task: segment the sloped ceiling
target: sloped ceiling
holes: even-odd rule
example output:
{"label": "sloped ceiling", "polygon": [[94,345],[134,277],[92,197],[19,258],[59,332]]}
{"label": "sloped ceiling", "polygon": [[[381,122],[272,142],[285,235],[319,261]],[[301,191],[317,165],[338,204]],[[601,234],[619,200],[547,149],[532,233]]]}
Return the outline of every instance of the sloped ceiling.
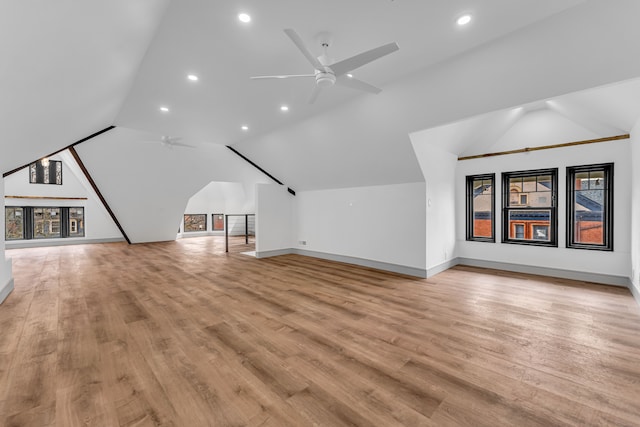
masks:
{"label": "sloped ceiling", "polygon": [[640,78],[626,81],[538,101],[520,106],[484,114],[452,123],[427,129],[413,133],[411,137],[414,142],[433,146],[462,157],[517,149],[610,137],[629,133],[640,117]]}
{"label": "sloped ceiling", "polygon": [[114,123],[116,117],[130,89],[139,66],[167,6],[168,0],[51,1],[45,0],[3,1],[0,5],[0,125],[1,143],[0,170],[6,172],[60,149]]}
{"label": "sloped ceiling", "polygon": [[[593,0],[393,0],[369,0],[306,2],[248,0],[242,3],[198,0],[159,0],[63,1],[34,0],[27,2],[3,2],[0,11],[0,46],[5,57],[0,65],[1,167],[4,172],[38,158],[112,124],[131,132],[126,138],[168,135],[184,137],[184,141],[203,147],[179,155],[198,166],[207,146],[232,145],[296,190],[423,181],[423,177],[410,144],[409,134],[480,115],[640,76],[640,56],[636,54],[640,31],[634,17],[640,16],[640,2],[633,0]],[[319,54],[318,33],[329,32],[329,54],[338,60],[394,40],[401,50],[356,70],[356,76],[384,89],[380,95],[363,94],[335,86],[323,92],[315,105],[306,104],[312,85],[302,80],[251,81],[250,75],[311,72],[305,60],[281,30],[294,27],[310,49]],[[615,114],[603,108],[588,109],[578,93],[554,111],[575,122],[579,116],[596,134],[626,128],[634,113]],[[123,144],[105,142],[101,147],[113,162],[129,166]],[[466,11],[475,16],[470,26],[457,29],[454,19]],[[140,174],[153,167],[156,153],[148,152],[147,161],[136,164]],[[616,106],[625,90],[613,91],[601,98]],[[244,10],[254,17],[250,25],[242,25],[235,17]],[[188,199],[195,191],[186,180],[180,198]],[[500,130],[500,120],[493,119],[496,129],[484,128],[488,136]],[[185,78],[188,73],[196,73],[201,80],[192,83]],[[284,102],[291,107],[286,115],[277,108]],[[149,197],[143,194],[121,196],[130,199]],[[158,111],[161,104],[170,107],[168,114]],[[469,147],[466,142],[458,142],[462,152]],[[247,133],[239,129],[244,123],[250,127]],[[96,166],[107,178],[111,173]],[[124,185],[119,192],[133,191]],[[183,178],[175,176],[177,187]]]}

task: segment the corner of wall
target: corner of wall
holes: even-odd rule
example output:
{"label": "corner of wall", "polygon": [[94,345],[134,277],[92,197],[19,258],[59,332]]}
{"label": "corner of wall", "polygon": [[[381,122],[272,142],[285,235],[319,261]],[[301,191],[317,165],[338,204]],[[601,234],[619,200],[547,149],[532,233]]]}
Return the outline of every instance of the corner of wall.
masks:
{"label": "corner of wall", "polygon": [[6,258],[0,266],[0,305],[14,289],[14,280],[12,276],[12,269],[11,258]]}

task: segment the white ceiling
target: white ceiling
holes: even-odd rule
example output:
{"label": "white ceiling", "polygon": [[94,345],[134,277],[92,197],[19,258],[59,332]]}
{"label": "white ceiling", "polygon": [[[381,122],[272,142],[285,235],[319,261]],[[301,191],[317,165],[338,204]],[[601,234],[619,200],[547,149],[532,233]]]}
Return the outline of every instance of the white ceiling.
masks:
{"label": "white ceiling", "polygon": [[[143,131],[122,133],[113,148],[126,156],[122,135],[144,134],[182,136],[187,143],[232,145],[290,186],[298,190],[423,181],[408,134],[547,98],[557,102],[556,112],[598,134],[627,129],[637,118],[638,99],[631,99],[623,87],[608,86],[595,101],[580,92],[559,100],[558,96],[640,76],[640,55],[636,54],[640,28],[634,21],[640,12],[638,0],[380,0],[322,1],[247,0],[240,2],[195,0],[68,0],[62,1],[34,0],[1,3],[0,10],[0,108],[2,133],[0,167],[5,172],[54,151],[110,125]],[[309,80],[249,80],[252,75],[312,72],[303,56],[283,32],[284,27],[296,29],[310,49],[319,54],[318,33],[329,32],[332,42],[329,53],[337,60],[395,40],[401,50],[356,70],[356,76],[383,89],[379,96],[334,86],[326,90],[314,105],[306,104],[313,85]],[[469,11],[475,18],[467,28],[457,28],[454,19]],[[439,141],[443,144],[458,144],[454,150],[472,150],[468,141]],[[250,13],[253,19],[247,26],[236,19],[240,10]],[[188,73],[197,74],[201,80],[192,83],[185,78]],[[291,108],[285,115],[277,109],[284,102]],[[184,156],[203,156],[199,147]],[[170,107],[170,113],[159,112],[160,104]],[[247,133],[239,129],[244,123],[251,127]],[[478,122],[491,136],[489,125]]]}

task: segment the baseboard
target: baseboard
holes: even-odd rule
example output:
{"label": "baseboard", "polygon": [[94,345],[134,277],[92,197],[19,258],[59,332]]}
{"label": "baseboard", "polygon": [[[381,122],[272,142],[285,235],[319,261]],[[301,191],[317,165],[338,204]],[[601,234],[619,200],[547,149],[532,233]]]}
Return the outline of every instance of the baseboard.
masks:
{"label": "baseboard", "polygon": [[259,251],[261,252],[256,251],[256,255],[255,253],[256,258],[265,258],[284,255],[290,254],[294,253],[294,249],[290,248],[286,248],[286,249],[275,250],[265,251]]}
{"label": "baseboard", "polygon": [[362,266],[406,275],[416,277],[423,278],[427,278],[427,270],[413,267],[406,266],[383,262],[360,258],[314,251],[293,248],[290,253],[317,258],[340,262]]}
{"label": "baseboard", "polygon": [[0,304],[3,304],[2,303],[13,290],[14,288],[14,279],[12,278],[1,288],[0,289]]}
{"label": "baseboard", "polygon": [[94,239],[77,238],[63,239],[35,239],[16,241],[9,241],[5,242],[5,249],[16,249],[40,247],[64,246],[69,245],[76,245],[100,243],[108,243],[125,241],[125,239],[121,237],[116,238]]}
{"label": "baseboard", "polygon": [[561,278],[598,283],[602,284],[625,287],[629,287],[629,278],[625,276],[619,276],[570,270],[525,265],[501,262],[474,259],[458,257],[457,264],[495,269],[514,272],[531,274]]}

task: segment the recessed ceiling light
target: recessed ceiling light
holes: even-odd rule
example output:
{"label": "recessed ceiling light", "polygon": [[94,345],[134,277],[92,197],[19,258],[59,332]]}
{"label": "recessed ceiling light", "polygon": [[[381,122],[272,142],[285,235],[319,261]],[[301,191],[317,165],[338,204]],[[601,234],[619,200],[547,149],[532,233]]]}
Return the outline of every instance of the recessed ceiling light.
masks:
{"label": "recessed ceiling light", "polygon": [[251,16],[246,13],[241,13],[238,15],[238,19],[242,22],[245,23],[249,23],[251,20]]}
{"label": "recessed ceiling light", "polygon": [[161,110],[159,111],[165,112],[169,112],[169,108],[165,106],[161,106],[159,109]]}
{"label": "recessed ceiling light", "polygon": [[282,105],[280,108],[281,111],[285,112],[289,110],[289,107],[285,105]]}
{"label": "recessed ceiling light", "polygon": [[241,125],[241,129],[244,131],[248,131],[249,127],[247,125],[243,125],[242,127]]}
{"label": "recessed ceiling light", "polygon": [[193,74],[190,74],[187,76],[188,80],[193,81],[197,81],[199,80],[198,76],[197,76]]}
{"label": "recessed ceiling light", "polygon": [[348,73],[345,75],[349,78],[353,78],[353,74]]}
{"label": "recessed ceiling light", "polygon": [[469,14],[465,14],[457,18],[456,22],[459,26],[463,26],[468,24],[471,22],[472,18],[473,17]]}

